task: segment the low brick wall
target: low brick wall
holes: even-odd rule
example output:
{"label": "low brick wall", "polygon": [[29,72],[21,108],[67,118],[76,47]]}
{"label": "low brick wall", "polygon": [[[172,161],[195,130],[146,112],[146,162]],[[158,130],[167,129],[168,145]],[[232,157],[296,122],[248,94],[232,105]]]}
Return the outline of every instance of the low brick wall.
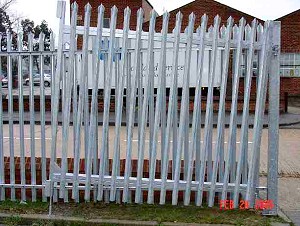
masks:
{"label": "low brick wall", "polygon": [[[283,94],[280,99],[280,112],[282,113],[286,112],[287,104],[287,99]],[[249,106],[249,110],[251,113],[255,112],[255,105],[256,101],[255,96],[252,96],[250,100]],[[51,111],[51,98],[52,97],[49,96],[45,97],[45,110],[47,111]],[[213,106],[214,111],[218,113],[219,105],[219,97],[214,97]],[[98,101],[98,110],[99,112],[103,112],[104,108],[104,102],[103,98],[99,98]],[[238,112],[242,112],[243,108],[244,100],[241,96],[238,100],[238,106],[237,108]],[[231,110],[231,105],[232,101],[231,98],[227,98],[226,101],[225,106],[225,110],[228,112],[232,111]],[[24,98],[24,111],[27,112],[30,110],[30,105],[29,98]],[[40,98],[35,97],[34,106],[35,111],[40,111]],[[18,111],[19,109],[19,100],[18,98],[14,98],[13,103],[13,107],[14,111]],[[113,97],[110,104],[110,110],[111,112],[115,111],[115,107],[116,103]],[[202,103],[201,107],[202,111],[206,111],[206,97],[202,97]],[[8,111],[8,99],[3,99],[3,111]],[[191,111],[193,111],[194,102],[194,98],[192,97],[190,98],[189,109]],[[60,112],[62,109],[62,103],[60,100],[59,105]],[[181,102],[179,99],[178,104],[178,110],[180,110]],[[91,97],[90,96],[89,103],[89,110],[90,108],[91,101]],[[268,108],[268,101],[267,99],[266,106],[266,112]],[[123,107],[127,106],[125,104],[125,99]],[[166,105],[167,107],[168,105],[168,99]],[[72,110],[72,102],[71,104],[71,112]]]}
{"label": "low brick wall", "polygon": [[[42,183],[42,162],[41,158],[35,158],[36,164],[35,163],[36,171],[36,184],[41,185]],[[21,170],[20,157],[14,157],[15,174],[15,178],[16,184],[21,184]],[[26,156],[25,161],[25,170],[26,184],[31,184],[31,158]],[[4,158],[5,166],[5,183],[8,184],[10,183],[10,160],[9,156]],[[144,160],[144,164],[143,171],[144,172],[143,177],[149,177],[149,160]],[[156,178],[160,178],[161,174],[161,161],[157,159],[156,164]],[[135,158],[132,162],[132,176],[136,176],[138,167],[137,161]],[[74,159],[68,157],[68,171],[73,172],[74,163]],[[125,159],[120,160],[120,168],[121,176],[125,175],[124,174],[125,168]],[[80,173],[84,173],[85,162],[84,159],[80,159],[79,169]],[[48,157],[46,160],[46,168],[47,178],[49,178],[50,160]],[[170,159],[168,170],[168,178],[171,179],[172,177],[172,162]],[[167,191],[166,201],[172,201],[172,191]],[[21,189],[16,189],[16,198],[21,200]],[[26,193],[27,199],[31,200],[31,189],[26,189]],[[155,201],[158,202],[159,200],[160,192],[155,190]],[[184,165],[183,160],[181,163],[181,179],[183,179]],[[41,189],[37,189],[37,196],[40,200],[42,196]],[[6,196],[9,200],[10,196],[10,189],[6,189]],[[183,201],[183,192],[179,192],[179,201]],[[110,158],[109,163],[109,168],[110,174],[112,169],[112,161]],[[84,198],[84,190],[79,194],[83,201]],[[143,192],[145,202],[147,199],[147,191]],[[194,200],[194,192],[191,193],[191,199]],[[60,157],[57,162],[59,166],[61,162]],[[70,200],[71,198],[71,190],[69,193]],[[132,197],[134,198],[134,194]]]}

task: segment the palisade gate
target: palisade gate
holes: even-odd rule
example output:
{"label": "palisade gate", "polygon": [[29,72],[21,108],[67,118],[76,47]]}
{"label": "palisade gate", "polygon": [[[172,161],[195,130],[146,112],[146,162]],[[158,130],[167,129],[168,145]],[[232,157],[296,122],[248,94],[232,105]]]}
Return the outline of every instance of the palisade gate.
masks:
{"label": "palisade gate", "polygon": [[[131,9],[125,8],[123,29],[116,29],[117,7],[111,8],[110,28],[103,28],[104,13],[105,9],[101,4],[98,9],[98,21],[97,28],[90,27],[91,7],[88,3],[85,7],[84,26],[77,26],[77,3],[71,6],[71,26],[65,26],[65,15],[66,5],[64,1],[58,1],[58,14],[60,24],[57,52],[53,48],[47,53],[41,51],[36,54],[43,58],[45,54],[51,55],[53,68],[56,59],[55,75],[53,72],[51,91],[51,147],[42,146],[42,184],[37,185],[34,169],[35,159],[35,152],[31,152],[32,172],[31,184],[25,183],[23,168],[21,185],[15,183],[14,178],[8,185],[4,179],[4,167],[0,168],[0,181],[2,200],[6,189],[22,189],[22,199],[26,199],[25,190],[30,187],[35,201],[37,190],[42,189],[44,202],[50,196],[50,202],[62,199],[67,202],[71,198],[75,200],[134,203],[162,204],[171,201],[173,205],[181,204],[188,205],[193,201],[198,207],[206,203],[211,207],[216,205],[218,200],[233,200],[235,209],[239,207],[239,199],[246,200],[250,208],[254,208],[256,199],[260,198],[259,190],[267,191],[267,198],[275,205],[264,213],[273,215],[277,213],[278,128],[279,112],[279,88],[280,22],[268,21],[261,25],[254,19],[249,26],[242,17],[236,25],[230,16],[225,25],[221,25],[221,17],[215,16],[212,26],[208,27],[208,16],[202,15],[200,27],[195,27],[195,13],[190,14],[187,28],[182,26],[182,14],[177,12],[175,28],[169,26],[169,12],[164,13],[161,33],[155,31],[157,13],[152,11],[148,33],[142,30],[143,9],[137,11],[136,31],[129,29]],[[259,186],[259,170],[261,139],[263,127],[263,117],[267,111],[268,121],[268,159],[267,186]],[[249,107],[251,95],[256,97],[253,128],[249,127]],[[243,98],[242,122],[239,129],[237,123],[239,98]],[[45,137],[45,106],[41,105],[42,144]],[[46,175],[46,154],[51,155],[49,177]],[[229,121],[225,122],[226,116],[225,109],[229,102],[230,108]],[[22,122],[24,110],[20,108],[20,132],[24,126]],[[82,37],[82,50],[77,50],[77,41]],[[244,81],[243,96],[240,91],[240,81],[243,76]],[[99,89],[102,85],[104,89],[103,98],[99,98]],[[99,99],[103,102],[103,112],[99,113]],[[216,86],[219,91],[218,104],[215,100]],[[21,161],[24,165],[24,146],[21,150]],[[11,52],[7,51],[0,56],[10,57]],[[190,88],[195,88],[195,94],[190,95]],[[3,163],[4,153],[2,149],[0,159]],[[202,93],[204,86],[208,90],[206,95]],[[20,82],[20,94],[22,94],[22,82]],[[11,160],[10,170],[15,168]],[[256,85],[252,82],[255,73]],[[10,130],[14,126],[10,119]],[[10,151],[10,158],[14,157],[14,153]],[[83,158],[85,167],[80,166]],[[34,129],[34,119],[30,124]],[[181,95],[177,95],[180,87]],[[172,62],[170,66],[165,62]],[[230,101],[226,100],[230,94]]]}

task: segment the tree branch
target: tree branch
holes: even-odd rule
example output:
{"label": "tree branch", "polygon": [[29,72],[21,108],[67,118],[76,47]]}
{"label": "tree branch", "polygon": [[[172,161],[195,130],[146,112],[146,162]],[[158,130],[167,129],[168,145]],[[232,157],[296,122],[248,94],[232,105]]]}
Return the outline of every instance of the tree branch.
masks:
{"label": "tree branch", "polygon": [[9,7],[15,3],[16,3],[16,0],[0,0],[0,7],[3,11],[7,11]]}

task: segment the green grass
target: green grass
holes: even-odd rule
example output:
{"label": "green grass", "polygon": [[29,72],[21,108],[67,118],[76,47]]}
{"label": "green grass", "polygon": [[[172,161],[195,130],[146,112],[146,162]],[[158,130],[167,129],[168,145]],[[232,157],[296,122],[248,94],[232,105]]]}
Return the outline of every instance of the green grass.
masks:
{"label": "green grass", "polygon": [[49,204],[44,202],[39,201],[37,202],[28,202],[25,204],[18,202],[7,201],[3,201],[1,202],[0,203],[0,211],[3,213],[8,213],[21,214],[25,213],[30,214],[44,214],[48,212],[48,210]]}
{"label": "green grass", "polygon": [[3,223],[6,225],[11,226],[20,225],[22,223],[22,219],[18,216],[10,216],[12,217],[8,217],[4,219]]}
{"label": "green grass", "polygon": [[[162,206],[158,205],[148,205],[144,204],[140,205],[132,204],[121,205],[117,204],[91,203],[82,203],[78,204],[74,203],[61,203],[53,205],[53,214],[63,216],[78,217],[86,219],[108,219],[131,220],[152,221],[156,221],[162,225],[162,222],[175,222],[198,223],[232,224],[235,225],[259,225],[264,226],[269,225],[273,222],[283,222],[281,218],[277,217],[270,217],[262,216],[260,212],[252,210],[219,210],[217,207],[213,208],[190,206],[178,206],[166,205]],[[48,214],[48,203],[39,202],[23,204],[16,202],[4,201],[6,202],[0,202],[0,212],[5,213],[10,213],[17,216],[19,214]],[[47,221],[38,221],[33,225],[87,225],[79,222],[77,223],[55,222],[55,223]],[[19,218],[14,216],[12,219],[8,219],[10,224],[7,225],[18,225],[13,223],[18,222]]]}

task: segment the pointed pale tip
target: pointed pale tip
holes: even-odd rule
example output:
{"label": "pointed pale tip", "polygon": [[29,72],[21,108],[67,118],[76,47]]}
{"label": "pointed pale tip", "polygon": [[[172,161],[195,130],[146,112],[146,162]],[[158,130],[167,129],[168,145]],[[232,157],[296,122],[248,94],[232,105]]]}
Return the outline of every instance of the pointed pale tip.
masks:
{"label": "pointed pale tip", "polygon": [[118,9],[116,5],[114,5],[111,9],[111,11],[118,11]]}
{"label": "pointed pale tip", "polygon": [[239,22],[240,25],[245,25],[246,22],[244,17],[241,17],[240,21]]}
{"label": "pointed pale tip", "polygon": [[262,30],[263,28],[263,26],[260,22],[257,27],[257,29]]}
{"label": "pointed pale tip", "polygon": [[257,22],[257,20],[258,19],[254,18],[251,24],[252,26],[256,26]]}
{"label": "pointed pale tip", "polygon": [[151,15],[150,20],[150,24],[153,24],[154,26],[156,18],[158,14],[157,14],[155,10],[153,10],[155,9],[151,10],[151,14],[149,15]]}
{"label": "pointed pale tip", "polygon": [[233,17],[231,15],[227,20],[227,24],[232,24],[234,21]]}
{"label": "pointed pale tip", "polygon": [[124,10],[124,22],[128,16],[129,20],[131,19],[129,18],[131,14],[131,9],[127,6]]}
{"label": "pointed pale tip", "polygon": [[165,19],[168,19],[170,14],[169,13],[168,11],[165,11],[163,15],[164,20]]}
{"label": "pointed pale tip", "polygon": [[124,10],[124,13],[128,13],[132,11],[131,10],[128,5]]}
{"label": "pointed pale tip", "polygon": [[271,23],[274,21],[268,20],[266,21],[267,25],[266,23],[267,26],[271,26]]}
{"label": "pointed pale tip", "polygon": [[207,14],[203,14],[201,18],[202,23],[203,22],[207,20],[208,18]]}
{"label": "pointed pale tip", "polygon": [[220,17],[218,14],[214,17],[214,24],[220,23],[221,18]]}
{"label": "pointed pale tip", "polygon": [[151,11],[151,18],[156,18],[158,14],[157,13],[153,8]]}
{"label": "pointed pale tip", "polygon": [[104,8],[103,4],[100,4],[98,7],[98,14],[101,13],[103,13],[105,10],[105,6]]}
{"label": "pointed pale tip", "polygon": [[183,15],[181,12],[182,11],[178,11],[176,15],[176,19],[179,20],[177,19],[182,19]]}
{"label": "pointed pale tip", "polygon": [[213,31],[213,27],[214,26],[210,25],[207,31],[209,33],[211,33]]}
{"label": "pointed pale tip", "polygon": [[137,12],[138,18],[141,17],[143,17],[144,11],[142,8],[139,8]]}
{"label": "pointed pale tip", "polygon": [[73,3],[72,2],[71,8],[74,12],[76,10],[77,11],[78,9],[78,5],[76,1]]}
{"label": "pointed pale tip", "polygon": [[193,11],[191,14],[190,12],[189,19],[190,20],[195,20],[195,13]]}
{"label": "pointed pale tip", "polygon": [[91,11],[91,7],[92,8],[90,4],[91,3],[87,3],[84,8],[85,10],[85,12]]}

